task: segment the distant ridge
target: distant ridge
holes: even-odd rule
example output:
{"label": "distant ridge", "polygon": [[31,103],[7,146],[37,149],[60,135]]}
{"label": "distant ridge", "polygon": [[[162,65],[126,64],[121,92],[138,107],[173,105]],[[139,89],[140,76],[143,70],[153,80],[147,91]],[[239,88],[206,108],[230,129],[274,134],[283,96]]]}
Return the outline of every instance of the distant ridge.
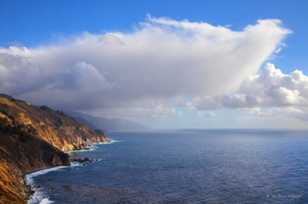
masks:
{"label": "distant ridge", "polygon": [[136,122],[130,121],[131,120],[112,118],[112,119],[94,116],[91,116],[91,115],[78,112],[68,112],[65,114],[67,114],[73,117],[80,122],[86,124],[90,127],[94,129],[99,129],[105,131],[137,131],[146,130],[150,128]]}

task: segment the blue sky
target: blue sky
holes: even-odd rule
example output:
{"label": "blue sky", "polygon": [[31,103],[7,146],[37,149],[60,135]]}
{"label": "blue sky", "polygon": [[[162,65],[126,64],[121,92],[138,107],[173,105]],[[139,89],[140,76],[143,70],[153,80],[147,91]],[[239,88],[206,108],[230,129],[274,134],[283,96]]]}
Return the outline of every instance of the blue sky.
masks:
{"label": "blue sky", "polygon": [[12,0],[0,0],[0,45],[5,46],[15,43],[32,46],[58,39],[63,37],[77,34],[86,31],[95,33],[100,32],[117,30],[126,31],[133,28],[131,27],[144,20],[147,14],[159,17],[164,16],[180,20],[183,19],[188,19],[192,21],[204,21],[216,25],[230,25],[235,29],[240,29],[249,24],[254,23],[257,19],[270,18],[277,18],[282,20],[285,26],[291,29],[294,33],[288,37],[286,41],[287,47],[275,62],[283,69],[290,71],[292,68],[299,67],[307,71],[308,67],[306,55],[308,48],[308,44],[306,41],[308,34],[308,28],[305,23],[308,18],[308,2],[303,0],[289,1],[272,0],[244,1],[246,0],[224,1],[221,0],[213,1],[194,0],[190,1],[179,1],[175,0],[157,1],[142,0],[126,1],[115,0],[111,1],[101,0],[93,0],[85,2],[80,0],[72,1],[63,1],[59,0],[47,1],[30,0],[26,1]]}
{"label": "blue sky", "polygon": [[[307,44],[308,28],[305,23],[308,18],[308,1],[291,1],[246,1],[242,0],[228,1],[179,1],[173,0],[141,1],[103,1],[63,1],[59,0],[45,1],[36,1],[0,0],[0,79],[0,91],[25,99],[38,104],[46,103],[57,108],[79,110],[97,115],[123,117],[160,128],[287,128],[305,128],[308,117],[308,77]],[[187,40],[195,40],[184,35],[191,31],[193,36],[203,35],[203,31],[208,29],[208,23],[216,30],[213,35],[220,38],[218,33],[225,35],[224,31],[219,30],[220,26],[230,31],[237,31],[248,39],[238,40],[235,34],[225,34],[227,38],[232,38],[229,49],[239,48],[240,55],[231,56],[234,61],[221,65],[215,65],[221,61],[230,60],[216,53],[209,53],[198,46],[199,40],[192,48],[195,54],[178,52],[171,47],[180,41],[180,47],[187,48]],[[129,45],[130,53],[112,52],[119,42]],[[153,54],[152,48],[171,35],[176,37],[160,44],[165,50]],[[158,70],[149,68],[148,72],[143,72],[138,66],[150,67],[154,62],[163,68]],[[140,44],[145,54],[135,53],[137,48],[129,44],[133,41],[136,45]],[[181,64],[192,64],[192,72],[188,72]],[[225,50],[223,44],[218,44],[225,53],[232,55],[239,50],[229,52]],[[261,19],[280,19],[282,24],[272,20],[257,23]],[[251,36],[244,29],[250,24],[253,31]],[[170,65],[180,65],[178,71],[174,72],[173,68],[169,69]],[[97,99],[97,103],[82,100],[91,97]],[[157,88],[151,78],[156,79],[162,86]],[[204,81],[218,81],[204,83],[199,73],[206,74]],[[231,89],[212,88],[224,84]],[[164,81],[167,76],[175,81],[179,77],[179,82]],[[228,66],[232,67],[224,74],[222,66]],[[248,75],[256,74],[254,80],[248,81]],[[152,31],[161,28],[162,36]],[[53,97],[49,100],[44,100],[46,93]],[[278,54],[273,54],[277,48],[283,48]],[[199,69],[199,62],[205,66],[205,70]],[[199,43],[212,43],[210,38]],[[259,27],[264,30],[264,36],[258,32]],[[152,110],[165,114],[159,117]],[[205,52],[205,61],[201,63],[202,59],[202,52]],[[247,63],[240,63],[246,56],[247,51]],[[18,75],[24,76],[24,81],[20,82]],[[228,83],[228,78],[232,81],[238,80],[238,83]],[[153,39],[152,44],[143,39]],[[191,30],[190,26],[196,26],[197,30]],[[186,59],[174,59],[178,55]],[[96,50],[97,43],[103,44]],[[150,24],[142,28],[142,23]],[[73,106],[72,101],[80,101]],[[186,26],[184,19],[190,21]],[[128,56],[134,60],[126,61]],[[114,91],[117,95],[113,95],[109,89]],[[240,68],[233,70],[232,65]],[[266,35],[274,31],[273,36]],[[218,92],[217,96],[213,96],[213,92]],[[136,71],[130,66],[137,66]],[[300,71],[289,74],[296,69]],[[124,64],[118,64],[122,59]],[[213,60],[214,65],[208,64]],[[173,52],[177,54],[168,56]],[[101,98],[97,95],[107,96]],[[131,89],[125,90],[131,85]],[[124,104],[130,104],[128,108]]]}

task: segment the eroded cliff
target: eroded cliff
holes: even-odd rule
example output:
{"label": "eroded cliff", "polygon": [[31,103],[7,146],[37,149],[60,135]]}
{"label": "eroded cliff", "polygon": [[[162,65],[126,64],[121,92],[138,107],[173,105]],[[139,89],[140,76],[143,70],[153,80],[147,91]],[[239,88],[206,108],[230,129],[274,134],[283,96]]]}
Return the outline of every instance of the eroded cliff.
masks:
{"label": "eroded cliff", "polygon": [[45,106],[37,107],[23,101],[15,99],[5,95],[0,95],[0,204],[17,203],[15,204],[25,203],[29,195],[29,190],[25,184],[23,176],[27,173],[37,170],[58,165],[69,165],[69,156],[64,152],[76,149],[84,148],[93,143],[104,142],[108,140],[106,136],[99,132],[94,131],[61,112],[53,110]]}

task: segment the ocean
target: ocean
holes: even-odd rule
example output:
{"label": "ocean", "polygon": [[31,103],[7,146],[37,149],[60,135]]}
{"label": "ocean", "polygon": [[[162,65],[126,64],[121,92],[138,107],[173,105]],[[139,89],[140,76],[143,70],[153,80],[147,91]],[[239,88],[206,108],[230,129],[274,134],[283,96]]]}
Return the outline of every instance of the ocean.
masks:
{"label": "ocean", "polygon": [[75,165],[65,168],[59,167],[46,172],[37,173],[29,178],[37,192],[31,203],[88,204],[237,204],[308,204],[308,132],[300,131],[236,130],[180,130],[178,131],[137,132],[115,132],[109,134],[115,142],[107,145],[96,145],[94,151],[74,152],[79,156],[90,157],[96,161],[85,166]]}

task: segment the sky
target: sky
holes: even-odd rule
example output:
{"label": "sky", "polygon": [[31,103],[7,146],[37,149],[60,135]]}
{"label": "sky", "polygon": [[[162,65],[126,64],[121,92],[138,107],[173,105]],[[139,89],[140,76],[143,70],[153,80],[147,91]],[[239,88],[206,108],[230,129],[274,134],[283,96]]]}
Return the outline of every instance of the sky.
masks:
{"label": "sky", "polygon": [[308,63],[306,59],[308,29],[306,25],[308,1],[136,1],[59,1],[32,1],[0,0],[0,92],[30,101],[35,104],[46,104],[61,110],[78,111],[110,118],[124,118],[155,128],[280,128],[306,129],[308,117]]}

